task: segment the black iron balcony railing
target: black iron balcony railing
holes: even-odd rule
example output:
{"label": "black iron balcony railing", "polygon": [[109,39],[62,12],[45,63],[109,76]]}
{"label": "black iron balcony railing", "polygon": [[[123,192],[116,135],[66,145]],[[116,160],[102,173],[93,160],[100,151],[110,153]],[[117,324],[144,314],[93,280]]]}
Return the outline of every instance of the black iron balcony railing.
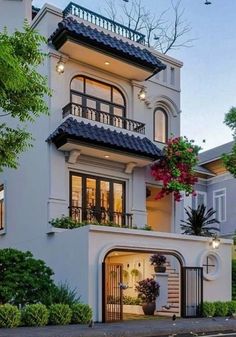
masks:
{"label": "black iron balcony railing", "polygon": [[133,41],[137,42],[141,44],[145,44],[145,35],[141,33],[131,29],[119,23],[112,20],[92,11],[72,2],[70,2],[63,12],[63,16],[66,17],[69,15],[73,15],[78,17],[81,19],[88,21],[93,24],[110,31],[116,34],[120,35]]}
{"label": "black iron balcony railing", "polygon": [[97,121],[104,124],[111,125],[116,127],[143,134],[145,134],[145,124],[140,122],[123,117],[94,109],[93,108],[85,107],[79,104],[75,103],[68,103],[63,109],[62,117],[64,118],[69,115],[72,115],[85,118],[90,120]]}
{"label": "black iron balcony railing", "polygon": [[74,206],[69,206],[70,216],[75,220],[79,222],[81,222],[85,221],[92,224],[99,224],[107,226],[116,227],[132,228],[132,214],[128,213],[115,212],[111,212],[103,207],[97,208],[98,207],[85,208]]}

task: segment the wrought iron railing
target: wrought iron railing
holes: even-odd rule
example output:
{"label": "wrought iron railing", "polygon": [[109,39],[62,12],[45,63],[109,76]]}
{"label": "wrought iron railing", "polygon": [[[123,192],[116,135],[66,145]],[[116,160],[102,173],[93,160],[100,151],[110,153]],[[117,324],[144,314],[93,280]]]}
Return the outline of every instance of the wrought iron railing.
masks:
{"label": "wrought iron railing", "polygon": [[92,11],[72,2],[70,2],[68,6],[64,9],[63,14],[64,17],[67,17],[69,15],[73,15],[78,17],[81,19],[88,21],[93,24],[110,31],[116,34],[120,35],[133,41],[137,42],[141,44],[145,44],[145,35],[132,29],[99,14]]}
{"label": "wrought iron railing", "polygon": [[63,118],[69,115],[72,115],[85,118],[90,120],[97,121],[104,124],[111,125],[116,127],[121,128],[143,134],[145,134],[145,124],[137,121],[126,118],[121,116],[115,115],[102,111],[97,110],[89,107],[85,107],[82,105],[75,103],[69,103],[63,108],[63,112],[62,114]]}
{"label": "wrought iron railing", "polygon": [[92,224],[99,224],[113,227],[117,227],[132,228],[132,213],[111,212],[103,207],[97,208],[98,207],[85,208],[74,206],[69,206],[70,216],[75,220],[79,222],[81,222],[85,221]]}

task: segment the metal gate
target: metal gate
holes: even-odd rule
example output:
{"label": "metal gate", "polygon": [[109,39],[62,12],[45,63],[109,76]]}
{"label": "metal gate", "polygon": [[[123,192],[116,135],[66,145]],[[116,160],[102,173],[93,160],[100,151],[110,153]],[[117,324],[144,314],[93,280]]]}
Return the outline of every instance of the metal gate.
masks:
{"label": "metal gate", "polygon": [[110,322],[119,321],[123,319],[123,288],[122,290],[123,282],[123,264],[115,264],[103,263],[103,322]]}
{"label": "metal gate", "polygon": [[203,267],[182,267],[182,317],[201,317],[202,315],[203,292]]}

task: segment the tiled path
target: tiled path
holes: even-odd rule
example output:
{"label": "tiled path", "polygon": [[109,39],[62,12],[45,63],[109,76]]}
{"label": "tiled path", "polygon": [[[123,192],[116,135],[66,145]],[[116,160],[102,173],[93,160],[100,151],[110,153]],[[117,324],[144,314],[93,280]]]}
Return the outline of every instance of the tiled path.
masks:
{"label": "tiled path", "polygon": [[5,329],[0,329],[0,337],[129,337],[142,337],[168,335],[177,334],[186,332],[193,336],[195,332],[214,331],[236,331],[236,319],[214,318],[200,319],[177,319],[174,323],[171,319],[136,321],[128,321],[120,323],[99,324],[95,324],[93,328],[89,328],[88,326],[80,325],[58,326],[51,326],[39,328],[27,328]]}

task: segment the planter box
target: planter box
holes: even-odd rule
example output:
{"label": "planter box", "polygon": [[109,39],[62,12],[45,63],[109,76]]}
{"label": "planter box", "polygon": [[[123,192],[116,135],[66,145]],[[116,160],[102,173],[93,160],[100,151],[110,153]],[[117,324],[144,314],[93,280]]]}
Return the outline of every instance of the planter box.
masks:
{"label": "planter box", "polygon": [[145,314],[143,312],[142,306],[140,305],[123,305],[123,313],[134,314],[141,315]]}

